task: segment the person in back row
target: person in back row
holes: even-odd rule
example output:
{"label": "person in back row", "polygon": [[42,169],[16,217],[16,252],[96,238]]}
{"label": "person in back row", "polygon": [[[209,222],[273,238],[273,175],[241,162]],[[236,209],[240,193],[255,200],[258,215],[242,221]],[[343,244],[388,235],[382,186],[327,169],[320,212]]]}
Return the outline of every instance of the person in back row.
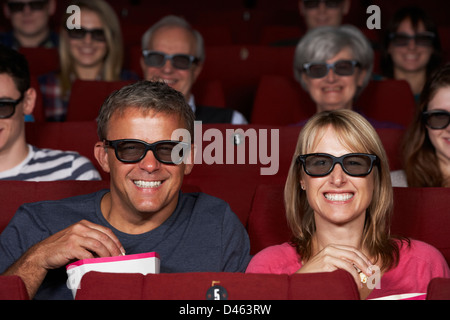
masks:
{"label": "person in back row", "polygon": [[11,22],[12,30],[0,34],[0,43],[17,50],[23,47],[34,48],[34,47],[53,48],[57,47],[59,42],[59,37],[57,33],[51,30],[49,20],[56,10],[56,0],[36,0],[32,1],[14,0],[3,0],[3,12],[5,16]]}
{"label": "person in back row", "polygon": [[392,184],[397,187],[450,187],[450,68],[450,64],[447,64],[430,76],[425,84],[422,94],[413,119],[403,139],[402,146],[403,166],[404,170],[399,170],[391,172]]}
{"label": "person in back row", "polygon": [[34,146],[27,144],[25,132],[25,116],[32,114],[36,100],[36,90],[30,87],[30,75],[27,61],[23,55],[8,47],[0,45],[0,180],[48,181],[57,180],[100,180],[100,174],[89,160],[75,152],[46,149],[40,149]]}
{"label": "person in back row", "polygon": [[[25,283],[30,297],[38,299],[73,299],[71,291],[66,285],[67,277],[63,267],[75,260],[150,252],[157,252],[160,257],[160,273],[191,272],[244,272],[250,259],[250,244],[245,228],[226,202],[203,193],[184,193],[180,191],[184,176],[191,172],[193,159],[194,115],[181,93],[160,82],[140,81],[116,91],[103,104],[97,121],[99,138],[94,148],[95,156],[105,172],[110,173],[110,190],[103,190],[90,194],[57,201],[47,201],[22,206],[0,236],[0,273],[20,276]],[[190,134],[191,141],[183,140],[174,132],[182,128]]]}
{"label": "person in back row", "polygon": [[166,83],[173,88],[181,92],[195,113],[196,120],[206,123],[218,123],[247,124],[247,121],[242,114],[237,111],[226,108],[219,108],[212,106],[201,106],[196,104],[192,92],[192,88],[194,84],[201,72],[205,58],[205,51],[203,38],[199,32],[193,29],[187,21],[182,18],[171,15],[163,18],[147,30],[142,38],[142,49],[141,66],[145,80],[158,80]]}
{"label": "person in back row", "polygon": [[73,82],[77,79],[91,81],[116,81],[125,80],[134,81],[138,80],[138,76],[132,72],[122,68],[123,64],[123,46],[120,22],[113,8],[105,0],[73,0],[68,4],[80,7],[80,26],[75,28],[68,28],[67,23],[71,13],[66,13],[61,22],[59,51],[60,61],[60,71],[41,75],[38,79],[43,98],[45,116],[47,121],[65,121],[68,111],[71,92]]}

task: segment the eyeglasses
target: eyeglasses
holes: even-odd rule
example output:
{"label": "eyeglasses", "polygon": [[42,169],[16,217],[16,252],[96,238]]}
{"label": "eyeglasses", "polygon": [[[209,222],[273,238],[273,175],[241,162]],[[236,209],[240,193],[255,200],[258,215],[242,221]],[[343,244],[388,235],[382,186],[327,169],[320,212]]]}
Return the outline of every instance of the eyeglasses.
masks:
{"label": "eyeglasses", "polygon": [[14,115],[16,106],[23,100],[23,94],[19,99],[15,100],[9,99],[0,99],[0,119],[6,119],[11,117]]}
{"label": "eyeglasses", "polygon": [[426,32],[422,33],[418,33],[414,35],[411,35],[403,33],[391,33],[389,36],[391,42],[394,46],[403,47],[401,46],[406,46],[409,44],[410,40],[414,40],[416,45],[420,46],[431,47],[432,47],[434,42],[435,34],[431,32]]}
{"label": "eyeglasses", "polygon": [[436,110],[434,111],[427,111],[422,113],[422,118],[426,126],[427,126],[432,129],[437,130],[445,129],[450,123],[450,114],[448,111],[442,110]]}
{"label": "eyeglasses", "polygon": [[318,8],[320,3],[321,2],[325,3],[326,7],[329,8],[337,8],[342,2],[342,0],[303,0],[304,5],[306,9],[309,9]]}
{"label": "eyeglasses", "polygon": [[376,155],[360,153],[352,153],[344,155],[340,157],[336,157],[332,155],[324,153],[315,153],[311,154],[299,155],[296,161],[302,164],[305,172],[307,174],[314,177],[322,177],[331,173],[337,163],[340,164],[344,172],[349,175],[357,177],[366,176],[372,171],[374,164],[378,164],[379,160]]}
{"label": "eyeglasses", "polygon": [[173,67],[178,69],[185,70],[189,69],[193,63],[196,64],[200,61],[199,58],[186,54],[166,54],[162,52],[147,50],[143,50],[142,54],[146,65],[152,67],[163,67],[168,59],[170,60]]}
{"label": "eyeglasses", "polygon": [[305,63],[303,66],[303,70],[309,77],[314,78],[321,78],[325,77],[332,68],[334,73],[340,76],[348,76],[353,75],[355,71],[355,67],[359,66],[361,64],[355,60],[340,60],[331,64],[323,63],[315,63],[317,62]]}
{"label": "eyeglasses", "polygon": [[8,2],[7,5],[11,13],[16,13],[24,11],[25,7],[26,6],[27,6],[33,11],[43,10],[47,4],[48,0],[40,0],[40,1],[20,2]]}
{"label": "eyeglasses", "polygon": [[89,29],[81,28],[77,29],[77,28],[72,29],[66,28],[69,37],[73,39],[84,39],[88,33],[90,34],[92,39],[99,42],[104,42],[106,41],[106,37],[105,33],[103,29]]}
{"label": "eyeglasses", "polygon": [[150,144],[144,141],[133,139],[122,139],[118,140],[104,140],[104,146],[114,148],[116,157],[120,161],[126,163],[136,163],[142,160],[146,155],[148,150],[151,150],[158,161],[165,164],[180,164],[187,151],[190,146],[188,143],[180,141],[166,140],[158,141],[154,143]]}

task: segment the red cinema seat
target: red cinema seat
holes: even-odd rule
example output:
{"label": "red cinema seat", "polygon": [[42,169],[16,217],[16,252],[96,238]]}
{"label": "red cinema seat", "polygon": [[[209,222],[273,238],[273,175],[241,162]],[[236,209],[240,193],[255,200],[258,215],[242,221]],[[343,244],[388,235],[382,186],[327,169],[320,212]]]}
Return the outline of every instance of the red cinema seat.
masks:
{"label": "red cinema seat", "polygon": [[[391,224],[391,234],[407,237],[425,242],[437,248],[443,255],[450,264],[450,237],[448,231],[450,227],[450,201],[450,188],[404,188],[394,187],[394,207]],[[283,185],[272,184],[274,185],[261,185],[257,187],[248,220],[247,228],[250,239],[252,255],[269,246],[279,244],[290,240],[291,234],[287,225],[284,206]]]}
{"label": "red cinema seat", "polygon": [[20,277],[16,276],[0,276],[0,300],[29,300],[29,296],[24,283]]}
{"label": "red cinema seat", "polygon": [[435,278],[430,281],[430,282],[427,289],[427,295],[426,299],[429,300],[450,300],[450,278]]}
{"label": "red cinema seat", "polygon": [[263,45],[268,45],[286,42],[289,42],[289,45],[296,46],[302,36],[304,35],[305,31],[301,27],[293,25],[263,25],[262,28],[259,43]]}
{"label": "red cinema seat", "polygon": [[206,58],[202,72],[198,79],[219,79],[222,83],[224,88],[227,106],[242,112],[248,119],[250,117],[253,101],[260,77],[267,74],[272,74],[288,76],[292,76],[292,64],[294,53],[294,48],[290,47],[274,47],[259,45],[222,45],[218,46],[206,46],[205,50],[206,54]]}
{"label": "red cinema seat", "polygon": [[84,121],[95,120],[104,101],[112,92],[116,91],[124,86],[132,83],[134,81],[89,81],[76,79],[72,86],[69,102],[66,121]]}
{"label": "red cinema seat", "polygon": [[[278,75],[266,75],[261,77],[255,96],[251,119],[251,123],[255,124],[278,125],[285,125],[294,124],[309,118],[317,111],[314,103],[309,96],[307,92],[302,89],[301,85],[292,78]],[[407,127],[412,119],[415,108],[415,103],[413,94],[407,82],[402,80],[385,80],[381,81],[371,81],[356,101],[355,106],[367,117],[378,121],[389,122]]]}
{"label": "red cinema seat", "polygon": [[[222,300],[350,300],[360,299],[353,277],[345,271],[339,270],[335,272],[288,275],[260,274],[228,273],[222,272],[155,274],[142,275],[138,274],[120,274],[93,272],[89,272],[82,278],[79,290],[76,295],[76,300],[203,300],[214,299],[215,295],[221,296]],[[215,291],[216,285],[221,287],[219,291]]]}
{"label": "red cinema seat", "polygon": [[220,80],[213,80],[199,80],[195,82],[192,88],[192,92],[195,98],[196,105],[208,106],[213,107],[226,107],[226,101],[224,89],[222,84]]}
{"label": "red cinema seat", "polygon": [[344,270],[338,270],[331,272],[312,273],[300,274],[294,274],[290,276],[289,297],[290,300],[359,300],[360,296],[354,279],[351,274]]}
{"label": "red cinema seat", "polygon": [[[266,169],[275,171],[277,163],[275,157],[267,164],[262,163],[261,144],[266,145],[263,139],[267,137],[267,153],[270,154],[273,143],[280,143],[276,140],[272,141],[272,135],[271,128],[264,126],[259,127],[250,125],[236,126],[229,124],[210,124],[195,128],[195,140],[198,157],[190,174],[184,177],[184,183],[198,186],[202,191],[227,201],[232,209],[240,219],[245,227],[251,207],[251,203],[257,184],[269,184],[285,180],[284,174],[287,170],[280,168],[274,175],[262,174],[262,170]],[[241,144],[235,145],[233,135],[237,129],[242,135]],[[242,155],[244,159],[243,163],[238,163],[238,155]],[[285,143],[283,147],[290,148],[290,144]],[[226,158],[234,152],[234,158]],[[257,148],[251,150],[250,145]]]}
{"label": "red cinema seat", "polygon": [[251,118],[251,124],[282,125],[288,125],[297,123],[303,120],[307,120],[317,111],[314,103],[309,96],[293,78],[279,75],[270,75],[268,76],[261,76],[255,96]]}
{"label": "red cinema seat", "polygon": [[392,217],[391,233],[423,241],[437,248],[443,255],[450,265],[450,235],[448,231],[450,230],[450,188],[394,188],[394,213]]}
{"label": "red cinema seat", "polygon": [[50,72],[59,71],[59,54],[57,48],[44,48],[42,47],[26,48],[23,47],[18,50],[25,56],[28,62],[31,75],[36,76],[42,75]]}
{"label": "red cinema seat", "polygon": [[284,185],[281,184],[277,185],[259,185],[256,189],[249,215],[247,229],[250,241],[251,249],[252,256],[265,248],[273,245],[277,245],[289,241],[291,238],[292,234],[287,224],[284,203]]}
{"label": "red cinema seat", "polygon": [[209,291],[215,284],[225,288],[229,300],[286,300],[288,296],[288,290],[289,284],[287,275],[269,275],[234,273],[221,273],[217,272],[193,273],[149,274],[145,276],[140,274],[120,274],[89,272],[82,278],[79,290],[76,295],[76,300],[95,300],[99,299],[107,300],[202,300],[213,299],[214,291]]}
{"label": "red cinema seat", "polygon": [[361,109],[364,114],[368,117],[380,121],[386,121],[400,124],[406,128],[412,120],[415,110],[416,103],[411,89],[408,83],[404,80],[397,80],[387,79],[389,80],[375,81],[371,81],[354,104]]}
{"label": "red cinema seat", "polygon": [[100,181],[62,181],[40,182],[14,181],[10,181],[0,180],[0,197],[2,205],[0,217],[0,233],[3,231],[21,204],[46,200],[56,200],[72,196],[86,194],[100,190],[105,188],[109,188],[109,182],[104,180]]}

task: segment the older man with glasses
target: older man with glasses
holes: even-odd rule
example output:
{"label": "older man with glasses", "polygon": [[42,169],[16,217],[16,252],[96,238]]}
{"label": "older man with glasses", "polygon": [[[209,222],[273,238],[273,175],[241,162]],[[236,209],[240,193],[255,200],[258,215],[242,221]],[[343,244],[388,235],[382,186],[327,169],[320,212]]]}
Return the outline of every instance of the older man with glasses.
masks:
{"label": "older man with glasses", "polygon": [[[183,161],[188,157],[193,157],[194,114],[181,93],[161,82],[141,81],[125,87],[112,94],[104,103],[97,119],[99,140],[95,146],[94,153],[103,170],[110,174],[110,189],[53,202],[41,202],[20,208],[13,221],[0,236],[0,273],[19,276],[24,280],[30,297],[41,299],[72,299],[72,292],[67,286],[66,265],[74,260],[150,252],[157,252],[161,258],[160,273],[192,272],[244,272],[250,259],[250,243],[245,228],[226,202],[203,193],[181,193],[182,180],[193,168],[192,161]],[[181,128],[190,134],[190,140],[185,134],[181,137],[175,134]]]}
{"label": "older man with glasses", "polygon": [[56,0],[37,0],[31,1],[13,0],[9,0],[3,2],[3,12],[5,17],[10,20],[13,29],[0,35],[0,43],[16,49],[23,47],[41,47],[52,48],[58,46],[59,38],[58,34],[52,31],[49,24],[50,17],[55,13],[56,7]]}
{"label": "older man with glasses", "polygon": [[163,18],[148,29],[142,38],[142,51],[141,66],[145,80],[155,80],[162,81],[183,94],[185,98],[195,113],[196,120],[206,123],[220,123],[247,124],[247,121],[241,113],[232,109],[226,108],[218,108],[215,106],[201,106],[196,104],[192,90],[194,84],[202,70],[205,57],[205,51],[203,38],[199,32],[193,29],[187,21],[177,16],[170,15]]}

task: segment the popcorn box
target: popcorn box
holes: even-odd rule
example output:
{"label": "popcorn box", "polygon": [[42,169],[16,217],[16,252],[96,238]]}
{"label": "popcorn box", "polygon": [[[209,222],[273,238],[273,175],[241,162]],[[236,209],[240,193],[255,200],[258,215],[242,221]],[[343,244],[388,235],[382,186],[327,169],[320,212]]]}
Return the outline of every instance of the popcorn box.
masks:
{"label": "popcorn box", "polygon": [[151,273],[160,273],[160,259],[158,253],[154,252],[147,253],[128,255],[112,257],[88,259],[80,260],[71,264],[66,267],[66,271],[68,276],[67,284],[68,288],[72,290],[73,297],[75,298],[77,291],[80,287],[81,280],[85,273],[92,271],[95,271],[109,273],[140,273],[144,275]]}

